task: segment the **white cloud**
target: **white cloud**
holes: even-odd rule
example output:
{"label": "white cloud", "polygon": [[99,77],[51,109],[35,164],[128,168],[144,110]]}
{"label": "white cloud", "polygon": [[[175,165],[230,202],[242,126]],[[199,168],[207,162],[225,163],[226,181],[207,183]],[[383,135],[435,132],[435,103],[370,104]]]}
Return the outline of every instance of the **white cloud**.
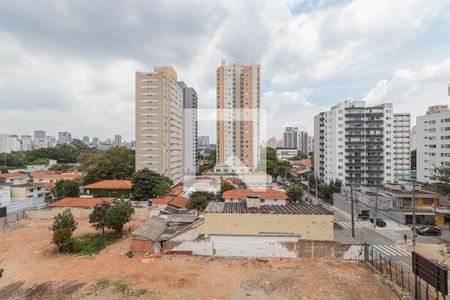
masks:
{"label": "white cloud", "polygon": [[450,103],[450,99],[448,95],[448,86],[450,83],[450,56],[439,63],[424,65],[420,70],[403,69],[399,69],[395,71],[390,79],[384,79],[379,81],[367,94],[364,98],[369,104],[378,104],[384,102],[393,102],[395,112],[410,112],[412,117],[412,122],[414,125],[416,116],[425,114],[427,108],[432,105],[443,103]]}

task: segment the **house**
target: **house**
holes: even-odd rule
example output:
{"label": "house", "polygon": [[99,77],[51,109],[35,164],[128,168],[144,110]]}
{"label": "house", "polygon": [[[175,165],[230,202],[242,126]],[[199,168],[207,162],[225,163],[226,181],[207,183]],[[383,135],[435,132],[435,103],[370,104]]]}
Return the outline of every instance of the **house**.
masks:
{"label": "house", "polygon": [[27,178],[28,178],[26,174],[19,172],[16,172],[12,173],[4,173],[0,174],[0,183],[4,183],[9,184],[7,183],[16,184],[23,184],[27,183]]}
{"label": "house", "polygon": [[168,207],[164,209],[161,215],[148,218],[139,228],[132,232],[132,236],[130,248],[133,253],[158,253],[162,252],[163,246],[163,242],[192,225],[198,218],[197,212],[195,210],[189,211],[185,209],[180,209],[173,207]]}
{"label": "house", "polygon": [[105,180],[97,182],[81,187],[83,192],[89,195],[93,195],[95,197],[112,197],[126,199],[131,199],[132,182],[129,180]]}
{"label": "house", "polygon": [[287,195],[283,192],[279,190],[271,189],[263,190],[241,189],[235,189],[233,190],[225,191],[222,196],[223,199],[226,203],[231,202],[245,202],[248,196],[259,196],[261,204],[266,205],[286,205],[287,199],[288,199]]}
{"label": "house", "polygon": [[63,173],[51,172],[47,171],[44,171],[40,172],[36,172],[32,174],[32,176],[33,182],[40,183],[55,183],[62,180],[81,180],[83,176],[82,175],[81,173],[69,172]]}
{"label": "house", "polygon": [[182,209],[186,207],[188,200],[189,199],[183,196],[184,191],[182,187],[174,187],[164,195],[156,198],[150,199],[151,206],[150,207],[150,215],[155,216],[159,215],[161,211],[168,206]]}
{"label": "house", "polygon": [[45,195],[45,186],[44,184],[34,183],[25,183],[27,184],[10,185],[11,195],[11,200],[13,200],[13,198],[20,199],[44,199]]}
{"label": "house", "polygon": [[31,183],[17,184],[7,183],[9,184],[0,184],[0,205],[7,207],[7,212],[21,211],[33,207],[39,206],[45,204],[45,189],[44,184],[35,183]]}

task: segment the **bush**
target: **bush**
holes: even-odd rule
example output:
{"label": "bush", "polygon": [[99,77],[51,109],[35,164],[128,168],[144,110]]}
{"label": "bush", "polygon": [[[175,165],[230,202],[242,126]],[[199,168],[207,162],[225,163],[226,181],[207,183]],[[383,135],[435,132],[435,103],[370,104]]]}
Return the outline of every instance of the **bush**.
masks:
{"label": "bush", "polygon": [[75,231],[77,227],[77,223],[76,223],[73,215],[69,209],[65,209],[62,213],[58,213],[54,218],[54,221],[51,228],[50,228],[53,232],[53,243],[57,245],[59,251],[64,251],[64,245],[67,240],[71,238],[73,231]]}
{"label": "bush", "polygon": [[205,196],[201,195],[191,195],[191,196],[188,201],[186,207],[189,209],[197,209],[198,211],[202,211],[206,208],[208,204],[208,200]]}

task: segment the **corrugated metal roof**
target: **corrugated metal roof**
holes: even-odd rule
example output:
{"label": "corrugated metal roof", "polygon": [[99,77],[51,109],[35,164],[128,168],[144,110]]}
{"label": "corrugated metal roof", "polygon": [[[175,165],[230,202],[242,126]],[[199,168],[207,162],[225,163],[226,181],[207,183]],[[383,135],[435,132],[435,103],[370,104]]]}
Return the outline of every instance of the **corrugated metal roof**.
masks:
{"label": "corrugated metal roof", "polygon": [[284,205],[268,205],[257,208],[256,207],[248,208],[247,207],[245,202],[234,203],[216,202],[209,202],[209,203],[204,213],[242,213],[257,214],[292,214],[315,215],[332,215],[333,213],[322,207],[315,205],[308,204],[304,203],[292,203]]}
{"label": "corrugated metal roof", "polygon": [[168,222],[165,220],[155,216],[146,220],[140,227],[135,230],[132,234],[139,237],[155,241],[159,241],[158,240],[162,233],[166,230],[168,226]]}

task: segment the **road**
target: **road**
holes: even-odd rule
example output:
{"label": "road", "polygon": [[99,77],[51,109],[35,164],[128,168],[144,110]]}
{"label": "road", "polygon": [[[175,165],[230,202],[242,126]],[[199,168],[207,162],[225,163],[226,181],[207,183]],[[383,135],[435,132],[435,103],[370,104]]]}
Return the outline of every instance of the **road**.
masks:
{"label": "road", "polygon": [[[351,230],[351,218],[350,214],[340,210],[334,206],[323,201],[308,193],[307,196],[311,199],[313,203],[322,205],[334,212],[336,228],[335,233],[336,240],[354,240],[363,241],[370,245],[375,252],[376,258],[380,254],[384,257],[400,262],[411,269],[411,253],[398,246],[405,243],[403,235],[407,234],[407,242],[410,246],[412,237],[412,231],[410,227],[394,221],[383,216],[387,224],[386,228],[373,228],[373,224],[368,221],[357,220],[355,215],[355,237],[352,239]],[[417,236],[417,243],[429,243],[438,244],[442,241],[435,237],[429,237]]]}

